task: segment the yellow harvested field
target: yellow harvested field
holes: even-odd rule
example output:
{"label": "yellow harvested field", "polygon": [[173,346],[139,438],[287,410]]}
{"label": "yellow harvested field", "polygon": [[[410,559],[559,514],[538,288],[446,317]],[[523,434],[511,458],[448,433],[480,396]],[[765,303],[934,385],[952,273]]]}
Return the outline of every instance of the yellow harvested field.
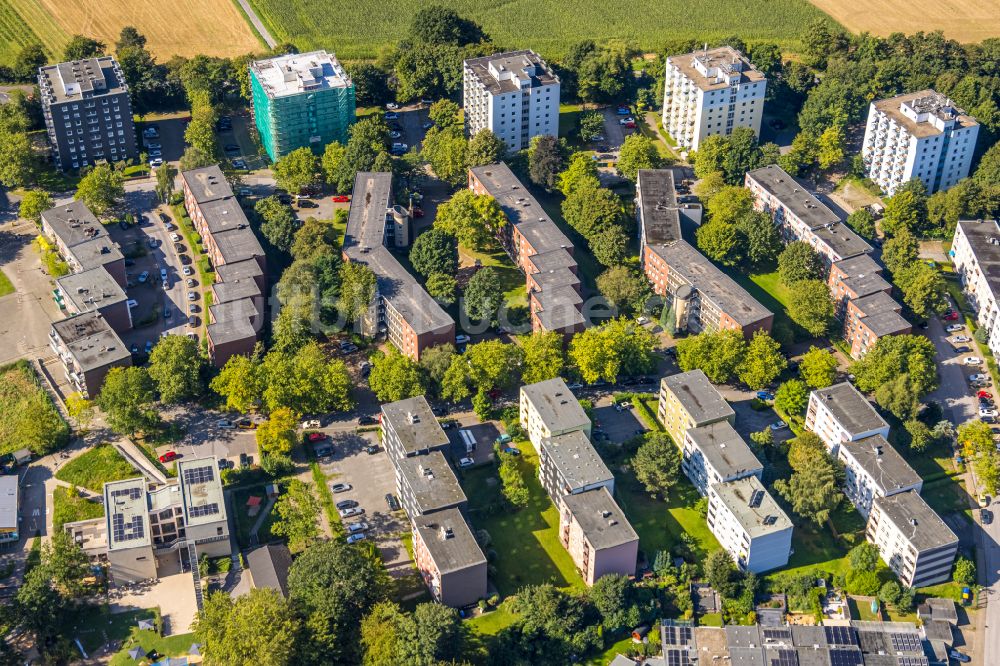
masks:
{"label": "yellow harvested field", "polygon": [[161,63],[174,55],[191,56],[202,54],[212,56],[234,56],[262,49],[261,44],[245,19],[232,0],[30,0],[42,6],[67,34],[81,34],[99,39],[112,48],[123,26],[132,25],[147,38],[147,48]]}
{"label": "yellow harvested field", "polygon": [[987,38],[1000,36],[1000,0],[864,0],[809,0],[818,8],[826,12],[851,31],[858,33],[865,31],[881,36],[886,36],[894,32],[910,34],[920,31],[927,32],[942,30],[946,37],[965,43],[979,42]]}

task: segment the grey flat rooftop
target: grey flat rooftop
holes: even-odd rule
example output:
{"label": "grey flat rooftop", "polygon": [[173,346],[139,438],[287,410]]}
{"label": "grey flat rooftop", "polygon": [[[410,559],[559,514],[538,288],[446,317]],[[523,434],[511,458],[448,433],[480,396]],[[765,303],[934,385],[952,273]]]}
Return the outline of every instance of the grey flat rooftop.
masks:
{"label": "grey flat rooftop", "polygon": [[738,51],[730,46],[721,46],[716,48],[701,50],[686,54],[668,57],[668,62],[678,68],[695,85],[703,90],[713,90],[729,88],[728,82],[724,77],[721,81],[714,77],[706,77],[694,67],[694,58],[700,59],[711,68],[719,68],[726,69],[730,64],[739,63],[742,69],[740,80],[740,84],[765,80],[765,76],[752,66],[749,60]]}
{"label": "grey flat rooftop", "polygon": [[908,332],[913,326],[902,315],[895,311],[891,310],[886,310],[865,317],[860,321],[871,330],[874,335],[879,337],[894,334]]}
{"label": "grey flat rooftop", "polygon": [[227,263],[216,267],[216,272],[219,279],[223,282],[229,282],[239,279],[263,277],[263,271],[258,262],[254,259],[246,259],[246,260]]}
{"label": "grey flat rooftop", "polygon": [[741,647],[745,648],[760,647],[763,643],[759,625],[742,626],[736,625],[727,625],[725,629],[727,644],[730,648],[736,648]]}
{"label": "grey flat rooftop", "polygon": [[19,524],[18,501],[18,492],[19,476],[15,474],[0,476],[0,529],[11,530],[18,530]]}
{"label": "grey flat rooftop", "polygon": [[957,545],[958,538],[943,520],[927,504],[916,492],[911,490],[886,497],[877,497],[873,504],[880,509],[884,518],[892,522],[918,552],[951,545]]}
{"label": "grey flat rooftop", "polygon": [[733,666],[765,666],[766,663],[763,649],[759,647],[754,648],[744,647],[729,647],[730,659],[728,663]]}
{"label": "grey flat rooftop", "polygon": [[712,384],[702,370],[697,369],[688,372],[675,374],[665,377],[661,380],[661,386],[665,387],[674,395],[696,424],[735,417],[735,412],[729,404]]}
{"label": "grey flat rooftop", "polygon": [[262,246],[253,231],[248,227],[237,228],[222,232],[211,234],[225,263],[238,262],[251,258],[265,256]]}
{"label": "grey flat rooftop", "polygon": [[548,456],[552,463],[573,489],[606,482],[614,482],[614,477],[585,434],[578,430],[541,440],[541,448]]}
{"label": "grey flat rooftop", "polygon": [[606,488],[602,487],[580,493],[563,496],[562,501],[580,527],[594,551],[612,548],[638,540],[638,536],[619,507]]}
{"label": "grey flat rooftop", "polygon": [[102,316],[94,311],[88,311],[53,323],[52,326],[63,343],[70,351],[83,372],[103,367],[110,364],[130,359],[131,355],[126,346]]}
{"label": "grey flat rooftop", "polygon": [[383,404],[381,408],[383,428],[386,423],[391,424],[392,428],[399,438],[406,453],[447,446],[450,441],[435,417],[425,397],[421,395],[392,403]]}
{"label": "grey flat rooftop", "polygon": [[924,621],[923,626],[924,633],[927,640],[935,641],[940,641],[950,645],[954,642],[953,626],[950,622],[943,620],[930,619]]}
{"label": "grey flat rooftop", "polygon": [[711,466],[724,478],[735,475],[764,469],[750,448],[729,422],[725,420],[688,430],[687,434],[697,446]]}
{"label": "grey flat rooftop", "polygon": [[177,464],[177,474],[180,485],[186,525],[196,525],[226,520],[226,511],[217,459],[213,457],[180,460]]}
{"label": "grey flat rooftop", "polygon": [[213,165],[207,167],[181,172],[180,176],[187,184],[197,204],[233,196],[233,192],[219,165]]}
{"label": "grey flat rooftop", "polygon": [[199,207],[204,218],[209,231],[214,235],[235,229],[250,228],[249,222],[239,202],[235,196],[228,196],[200,203]]}
{"label": "grey flat rooftop", "polygon": [[127,297],[124,291],[103,266],[92,269],[75,273],[59,278],[56,282],[66,301],[71,302],[77,311],[86,311],[100,309],[118,303],[126,301]]}
{"label": "grey flat rooftop", "polygon": [[555,306],[535,313],[545,331],[559,331],[564,329],[577,328],[586,324],[586,320],[576,305],[566,304]]}
{"label": "grey flat rooftop", "polygon": [[56,236],[60,238],[64,245],[71,247],[80,243],[100,237],[108,237],[108,232],[98,219],[82,201],[75,200],[66,204],[49,209],[41,213],[42,218]]}
{"label": "grey flat rooftop", "polygon": [[102,236],[79,243],[68,249],[81,267],[81,270],[88,270],[106,265],[113,262],[124,260],[124,256],[116,243],[106,236]]}
{"label": "grey flat rooftop", "polygon": [[942,133],[930,121],[917,122],[902,113],[901,108],[903,104],[920,105],[927,109],[929,113],[936,115],[944,119],[955,119],[957,127],[970,127],[978,124],[974,118],[968,115],[945,96],[931,89],[922,90],[876,101],[875,108],[889,116],[898,125],[905,127],[910,134],[919,138],[937,135]]}
{"label": "grey flat rooftop", "polygon": [[581,295],[573,286],[567,285],[560,285],[550,289],[548,288],[533,292],[533,298],[546,310],[559,307],[565,307],[574,308],[583,303],[583,299]]}
{"label": "grey flat rooftop", "polygon": [[345,89],[353,86],[351,78],[333,55],[322,49],[305,53],[293,53],[262,60],[254,61],[249,65],[269,98],[314,94],[320,91],[332,89]]}
{"label": "grey flat rooftop", "polygon": [[816,648],[811,645],[807,647],[799,647],[795,648],[796,655],[798,660],[798,666],[832,666],[829,649],[825,647]]}
{"label": "grey flat rooftop", "polygon": [[642,217],[646,244],[658,244],[680,240],[681,234],[679,206],[676,195],[674,173],[672,169],[639,169],[637,177],[638,206]]}
{"label": "grey flat rooftop", "polygon": [[954,624],[958,624],[958,616],[955,602],[951,599],[943,598],[928,598],[918,609],[918,615],[922,617],[929,617],[933,619],[944,620]]}
{"label": "grey flat rooftop", "polygon": [[[876,273],[859,273],[841,280],[842,283],[855,294],[859,299],[881,292],[885,293],[890,290],[892,285],[880,275]],[[863,254],[858,257],[868,257],[868,254]]]}
{"label": "grey flat rooftop", "polygon": [[858,440],[840,443],[840,450],[850,455],[866,473],[870,475],[883,491],[892,492],[920,482],[921,478],[886,439],[880,435],[875,435]]}
{"label": "grey flat rooftop", "polygon": [[585,428],[590,425],[590,420],[575,396],[568,388],[564,380],[559,377],[521,387],[521,392],[532,405],[550,432],[563,432],[574,428],[579,429]]}
{"label": "grey flat rooftop", "polygon": [[1000,244],[991,244],[990,239],[1000,239],[1000,228],[995,220],[960,220],[958,224],[966,236],[978,264],[994,296],[1000,295]]}
{"label": "grey flat rooftop", "polygon": [[887,311],[898,311],[903,307],[888,294],[881,291],[879,291],[863,297],[852,299],[852,304],[865,315],[870,315]]}
{"label": "grey flat rooftop", "polygon": [[128,91],[128,86],[119,74],[116,61],[111,55],[66,62],[39,68],[39,74],[42,88],[54,96],[57,103],[96,97]]}
{"label": "grey flat rooftop", "polygon": [[838,223],[830,226],[819,227],[812,230],[813,235],[824,242],[833,252],[843,258],[847,258],[872,251],[872,247],[845,224]]}
{"label": "grey flat rooftop", "polygon": [[741,287],[686,241],[680,240],[674,243],[648,246],[652,250],[666,262],[670,271],[678,274],[698,292],[700,298],[711,302],[735,321],[742,326],[747,326],[767,318],[773,315]]}
{"label": "grey flat rooftop", "polygon": [[467,499],[454,473],[442,453],[436,450],[424,455],[395,460],[396,468],[412,491],[418,507],[421,513],[427,513],[464,504]]}
{"label": "grey flat rooftop", "polygon": [[418,335],[430,332],[441,332],[454,325],[454,321],[399,262],[383,244],[387,215],[391,205],[390,199],[392,175],[388,173],[360,172],[356,176],[346,231],[342,247],[349,260],[366,265],[375,273],[379,292]]}
{"label": "grey flat rooftop", "polygon": [[872,274],[881,274],[883,267],[873,258],[868,254],[861,254],[834,262],[833,266],[841,271],[848,276],[854,276]]}
{"label": "grey flat rooftop", "polygon": [[527,259],[535,268],[538,271],[553,271],[566,268],[574,271],[577,266],[577,262],[567,250],[561,248],[557,250],[531,255]]}
{"label": "grey flat rooftop", "polygon": [[221,322],[234,319],[251,319],[258,316],[260,313],[253,298],[244,298],[242,299],[213,304],[210,308],[213,322]]}
{"label": "grey flat rooftop", "polygon": [[810,647],[816,645],[823,647],[828,646],[825,629],[821,626],[793,625],[790,628],[792,632],[793,642],[794,646]]}
{"label": "grey flat rooftop", "polygon": [[825,225],[841,223],[840,217],[809,191],[807,187],[774,163],[748,172],[747,177],[756,182],[812,230]]}
{"label": "grey flat rooftop", "polygon": [[877,430],[883,428],[888,428],[888,424],[862,394],[850,382],[844,382],[822,389],[818,389],[813,392],[819,402],[827,407],[842,427],[850,433],[854,434]]}
{"label": "grey flat rooftop", "polygon": [[[755,475],[726,483],[713,484],[712,489],[718,496],[720,500],[736,518],[745,531],[749,534],[751,539],[792,528],[792,522]],[[759,505],[753,507],[748,504],[755,491],[762,491],[763,495]]]}
{"label": "grey flat rooftop", "polygon": [[[486,559],[473,534],[460,511],[453,508],[413,518],[414,529],[418,531],[435,565],[442,575],[486,563]],[[445,532],[450,529],[450,536]]]}
{"label": "grey flat rooftop", "polygon": [[215,303],[220,304],[262,296],[260,289],[257,283],[253,278],[248,279],[237,279],[232,281],[222,282],[217,282],[212,285],[212,289],[215,295]]}
{"label": "grey flat rooftop", "polygon": [[256,338],[257,332],[251,322],[248,318],[234,318],[230,319],[222,320],[210,324],[206,327],[207,333],[214,345],[218,345],[252,338]]}
{"label": "grey flat rooftop", "polygon": [[149,526],[146,482],[142,477],[107,483],[104,486],[104,502],[107,526],[109,551],[120,550],[150,546],[151,536]]}
{"label": "grey flat rooftop", "polygon": [[[496,54],[464,61],[464,67],[472,72],[476,79],[492,94],[511,93],[521,90],[521,81],[528,81],[531,88],[558,83],[559,79],[539,56],[531,50],[521,50]],[[490,72],[491,66],[495,70],[510,73],[511,77],[499,80]]]}
{"label": "grey flat rooftop", "polygon": [[537,272],[532,274],[532,279],[539,287],[543,293],[561,287],[572,287],[580,284],[580,279],[571,269],[563,268],[546,270]]}

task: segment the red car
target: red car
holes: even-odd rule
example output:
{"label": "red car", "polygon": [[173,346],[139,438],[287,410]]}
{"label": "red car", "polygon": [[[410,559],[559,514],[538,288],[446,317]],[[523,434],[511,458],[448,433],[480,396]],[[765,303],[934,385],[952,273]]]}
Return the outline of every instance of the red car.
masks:
{"label": "red car", "polygon": [[417,207],[413,207],[413,217],[416,218],[420,218],[424,216],[424,212],[421,208]]}
{"label": "red car", "polygon": [[957,320],[959,316],[957,312],[951,311],[944,315],[943,319],[947,321],[953,321]]}
{"label": "red car", "polygon": [[992,394],[986,391],[982,390],[977,393],[977,398],[982,399],[991,399],[993,398]]}
{"label": "red car", "polygon": [[326,439],[327,435],[321,432],[312,432],[307,434],[307,441],[311,443],[322,441]]}
{"label": "red car", "polygon": [[637,124],[633,123],[635,122],[625,123],[624,127],[628,129],[635,129]]}
{"label": "red car", "polygon": [[346,203],[350,200],[348,195],[336,195],[331,198],[334,203]]}
{"label": "red car", "polygon": [[169,451],[158,457],[161,463],[167,463],[172,461],[176,459],[179,455],[174,451]]}

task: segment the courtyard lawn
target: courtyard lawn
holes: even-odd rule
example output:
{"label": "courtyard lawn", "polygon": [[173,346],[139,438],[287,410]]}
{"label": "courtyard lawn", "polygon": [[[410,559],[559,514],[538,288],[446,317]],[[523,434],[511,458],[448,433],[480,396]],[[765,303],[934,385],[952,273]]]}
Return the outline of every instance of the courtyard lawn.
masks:
{"label": "courtyard lawn", "polygon": [[481,636],[494,636],[500,633],[504,629],[513,624],[517,618],[517,614],[504,609],[502,605],[495,610],[470,619],[468,625],[472,632]]}
{"label": "courtyard lawn", "polygon": [[459,261],[461,267],[472,267],[477,260],[484,267],[491,267],[497,274],[505,294],[508,306],[528,308],[528,302],[525,276],[511,261],[503,250],[496,250],[489,252],[482,252],[459,246]]}
{"label": "courtyard lawn", "polygon": [[103,505],[77,494],[72,494],[71,490],[63,487],[56,487],[53,492],[53,526],[56,531],[60,531],[65,523],[68,523],[102,517],[104,513]]}
{"label": "courtyard lawn", "polygon": [[[247,548],[250,544],[250,531],[259,517],[259,513],[251,517],[248,512],[247,501],[252,494],[261,498],[261,512],[267,502],[265,484],[260,484],[237,489],[233,492],[232,503],[237,530],[237,540],[241,548]],[[266,544],[272,540],[270,528],[275,519],[275,514],[272,510],[264,521],[258,533],[258,544]]]}
{"label": "courtyard lawn", "polygon": [[584,590],[584,584],[569,554],[563,547],[559,538],[559,513],[538,480],[538,457],[530,445],[521,447],[522,455],[516,460],[531,496],[526,507],[516,511],[505,508],[488,516],[484,509],[502,499],[497,471],[491,463],[464,471],[462,482],[463,488],[469,500],[470,511],[474,528],[487,530],[492,540],[491,550],[497,552],[495,584],[501,596],[510,596],[523,586],[550,583],[557,587]]}
{"label": "courtyard lawn", "polygon": [[130,666],[136,663],[130,656],[128,650],[136,646],[140,646],[148,653],[154,651],[162,656],[173,657],[181,657],[185,656],[193,643],[197,642],[197,636],[193,633],[175,635],[167,637],[163,637],[152,631],[146,630],[139,630],[138,627],[133,627],[129,636],[121,650],[113,656],[110,662],[110,666]]}
{"label": "courtyard lawn", "polygon": [[108,482],[141,476],[125,458],[109,443],[102,443],[75,458],[57,470],[55,475],[57,479],[73,485],[80,486],[99,493],[103,491],[103,485]]}
{"label": "courtyard lawn", "polygon": [[804,340],[810,337],[806,331],[792,321],[787,312],[788,305],[791,297],[787,288],[781,283],[777,272],[748,275],[737,269],[719,267],[734,280],[764,307],[775,314],[775,324],[782,322],[793,332],[796,340]]}
{"label": "courtyard lawn", "polygon": [[687,533],[694,539],[702,556],[721,547],[709,529],[705,517],[695,506],[700,497],[692,484],[682,476],[670,491],[670,499],[666,501],[651,497],[641,486],[630,471],[622,472],[616,470],[616,499],[640,538],[640,548],[651,562],[658,550],[672,551],[679,542],[682,534]]}
{"label": "courtyard lawn", "polygon": [[837,542],[830,532],[828,526],[817,529],[810,525],[805,525],[799,522],[793,532],[792,545],[794,551],[789,560],[787,567],[779,570],[784,573],[804,573],[814,569],[818,569],[834,574],[846,574],[850,568],[847,556],[848,549]]}
{"label": "courtyard lawn", "polygon": [[870,601],[862,599],[858,599],[854,597],[848,597],[848,607],[852,619],[864,621],[879,621],[880,619],[877,613],[872,613]]}

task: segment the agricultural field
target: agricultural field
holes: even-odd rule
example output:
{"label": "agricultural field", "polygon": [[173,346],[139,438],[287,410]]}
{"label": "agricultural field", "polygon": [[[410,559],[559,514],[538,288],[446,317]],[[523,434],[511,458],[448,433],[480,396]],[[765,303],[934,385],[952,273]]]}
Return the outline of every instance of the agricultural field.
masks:
{"label": "agricultural field", "polygon": [[9,63],[25,43],[40,42],[51,56],[58,57],[72,34],[82,34],[99,39],[110,45],[114,43],[122,27],[132,25],[147,37],[147,47],[161,62],[175,55],[192,56],[198,54],[217,56],[232,56],[262,49],[262,44],[233,0],[174,0],[170,2],[114,0],[0,0],[0,62]]}
{"label": "agricultural field", "polygon": [[996,20],[1000,13],[1000,0],[869,0],[861,4],[853,0],[812,0],[813,4],[829,14],[852,32],[866,31],[879,36],[886,36],[894,32],[910,34],[920,31],[929,32],[942,29],[946,37],[963,42],[978,42],[990,37],[1000,36],[1000,23]]}
{"label": "agricultural field", "polygon": [[[671,0],[640,6],[589,0],[568,3],[557,0],[497,2],[482,0],[453,0],[446,5],[480,23],[498,45],[513,48],[531,48],[550,58],[561,56],[571,43],[584,39],[622,39],[648,50],[660,49],[667,40],[682,38],[714,40],[737,34],[749,42],[770,40],[794,50],[804,28],[825,14],[804,0],[750,0],[726,5],[702,0],[694,3]],[[416,1],[366,0],[250,0],[251,4],[275,39],[295,43],[301,50],[327,48],[344,60],[375,58],[382,47],[396,42],[407,32],[414,13],[424,4]],[[390,17],[374,22],[371,17]]]}

